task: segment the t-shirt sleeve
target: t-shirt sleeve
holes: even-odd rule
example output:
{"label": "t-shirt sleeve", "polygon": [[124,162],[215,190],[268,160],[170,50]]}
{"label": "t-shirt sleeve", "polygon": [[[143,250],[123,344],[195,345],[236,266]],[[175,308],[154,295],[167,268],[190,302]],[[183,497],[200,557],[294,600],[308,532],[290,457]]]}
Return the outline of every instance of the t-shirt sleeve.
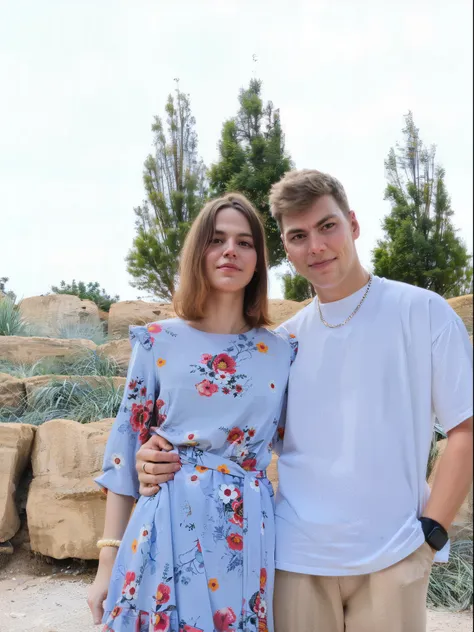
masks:
{"label": "t-shirt sleeve", "polygon": [[460,317],[455,317],[441,331],[432,344],[432,392],[434,413],[446,433],[473,415],[473,349],[466,329]]}
{"label": "t-shirt sleeve", "polygon": [[148,439],[153,417],[156,398],[158,389],[152,351],[152,341],[146,327],[130,327],[130,338],[132,350],[123,397],[118,414],[111,430],[106,446],[103,463],[103,474],[94,480],[106,491],[110,490],[117,494],[138,498],[139,483],[135,466],[136,454],[141,444]]}

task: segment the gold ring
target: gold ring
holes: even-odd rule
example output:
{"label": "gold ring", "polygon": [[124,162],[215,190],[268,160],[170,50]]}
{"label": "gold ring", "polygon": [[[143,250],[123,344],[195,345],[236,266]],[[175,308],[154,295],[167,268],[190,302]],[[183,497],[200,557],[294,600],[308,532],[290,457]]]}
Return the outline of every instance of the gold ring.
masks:
{"label": "gold ring", "polygon": [[144,462],[142,468],[143,472],[146,474],[147,474],[146,469],[146,464],[148,463]]}

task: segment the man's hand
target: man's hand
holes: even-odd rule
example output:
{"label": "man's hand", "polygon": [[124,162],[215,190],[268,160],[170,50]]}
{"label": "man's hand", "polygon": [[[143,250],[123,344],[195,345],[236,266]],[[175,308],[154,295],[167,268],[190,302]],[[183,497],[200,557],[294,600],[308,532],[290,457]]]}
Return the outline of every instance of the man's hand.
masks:
{"label": "man's hand", "polygon": [[174,473],[178,471],[181,467],[179,460],[179,456],[175,453],[168,452],[174,448],[168,441],[159,435],[153,434],[149,440],[138,450],[136,458],[136,468],[140,484],[139,491],[140,495],[147,496],[153,496],[159,491],[160,485],[174,478]]}

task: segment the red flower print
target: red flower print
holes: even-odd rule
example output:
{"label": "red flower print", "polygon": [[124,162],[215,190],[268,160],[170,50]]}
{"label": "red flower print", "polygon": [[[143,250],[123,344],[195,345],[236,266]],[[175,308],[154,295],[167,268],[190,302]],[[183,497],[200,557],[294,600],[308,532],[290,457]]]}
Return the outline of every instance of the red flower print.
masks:
{"label": "red flower print", "polygon": [[145,397],[147,392],[147,390],[146,386],[143,386],[140,390],[140,395],[143,397]]}
{"label": "red flower print", "polygon": [[197,550],[202,553],[202,548],[199,540],[197,540]]}
{"label": "red flower print", "polygon": [[230,430],[230,431],[228,435],[227,440],[229,443],[235,443],[239,444],[243,441],[244,437],[244,433],[243,432],[240,428],[236,427],[235,427]]}
{"label": "red flower print", "polygon": [[156,406],[158,410],[162,408],[165,404],[165,402],[161,399],[157,399],[156,402]]}
{"label": "red flower print", "polygon": [[203,354],[201,357],[201,364],[206,364],[206,365],[211,361],[213,356],[210,354]]}
{"label": "red flower print", "polygon": [[239,384],[236,384],[235,386],[235,390],[237,393],[241,393],[243,391],[243,387]]}
{"label": "red flower print", "polygon": [[147,407],[143,405],[134,403],[131,408],[131,415],[130,422],[132,429],[136,432],[140,430],[150,419],[151,415],[151,411]]}
{"label": "red flower print", "polygon": [[265,568],[261,568],[260,575],[260,591],[263,593],[266,587],[267,579],[267,572]]}
{"label": "red flower print", "polygon": [[225,394],[230,394],[230,392],[231,392],[229,388],[225,387],[223,389],[222,387],[222,392]]}
{"label": "red flower print", "polygon": [[165,584],[161,583],[160,583],[157,589],[155,600],[158,606],[164,604],[168,602],[170,598],[170,587]]}
{"label": "red flower print", "polygon": [[276,387],[274,382],[270,382],[269,386],[271,390],[275,390]]}
{"label": "red flower print", "polygon": [[147,329],[149,333],[153,333],[158,334],[156,333],[161,333],[162,329],[162,328],[159,324],[155,323],[151,323],[153,324],[148,325]]}
{"label": "red flower print", "polygon": [[197,384],[196,383],[196,388],[201,396],[210,397],[219,390],[217,385],[213,383],[206,379]]}
{"label": "red flower print", "polygon": [[253,438],[255,436],[256,432],[255,428],[250,428],[247,432],[248,437]]}
{"label": "red flower print", "polygon": [[126,586],[128,585],[136,579],[136,574],[134,573],[136,572],[130,571],[126,573],[124,586]]}
{"label": "red flower print", "polygon": [[246,460],[242,462],[241,466],[243,470],[250,471],[255,471],[257,462],[256,459],[246,459]]}
{"label": "red flower print", "polygon": [[213,368],[216,373],[220,373],[233,374],[236,372],[236,364],[235,360],[228,355],[223,353],[216,356],[213,362]]}
{"label": "red flower print", "polygon": [[278,427],[277,431],[279,439],[282,440],[284,439],[285,431],[284,427]]}
{"label": "red flower print", "polygon": [[203,632],[202,628],[197,628],[187,624],[185,624],[184,627],[180,628],[180,632]]}
{"label": "red flower print", "polygon": [[232,608],[228,607],[216,611],[213,617],[214,626],[218,632],[227,632],[232,624],[236,622],[237,618]]}
{"label": "red flower print", "polygon": [[137,380],[132,380],[129,384],[128,386],[129,390],[134,390],[137,386]]}
{"label": "red flower print", "polygon": [[240,534],[236,533],[231,533],[226,539],[230,549],[233,550],[241,551],[243,548],[243,538]]}
{"label": "red flower print", "polygon": [[230,522],[239,526],[243,528],[243,500],[240,498],[232,502],[232,509],[234,513],[232,517],[230,518]]}
{"label": "red flower print", "polygon": [[123,610],[121,607],[117,606],[115,606],[111,613],[111,617],[114,619],[118,617],[122,611]]}
{"label": "red flower print", "polygon": [[153,631],[156,632],[168,632],[170,624],[170,620],[168,614],[164,612],[154,614]]}
{"label": "red flower print", "polygon": [[140,429],[139,436],[139,440],[140,444],[144,444],[149,438],[150,436],[149,429],[145,426],[144,426]]}

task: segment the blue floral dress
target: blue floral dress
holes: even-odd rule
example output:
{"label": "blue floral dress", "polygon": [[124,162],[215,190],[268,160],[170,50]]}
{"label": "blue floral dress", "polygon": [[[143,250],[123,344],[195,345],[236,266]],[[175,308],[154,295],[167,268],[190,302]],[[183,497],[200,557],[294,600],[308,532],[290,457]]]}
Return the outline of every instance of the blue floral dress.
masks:
{"label": "blue floral dress", "polygon": [[296,342],[264,329],[254,329],[242,335],[210,334],[199,331],[180,319],[173,319],[129,329],[133,348],[123,400],[107,444],[102,475],[96,480],[104,489],[138,498],[138,480],[135,468],[136,452],[151,432],[157,432],[171,442],[180,456],[182,469],[151,498],[139,498],[119,548],[105,605],[104,632],[219,632],[237,630],[244,632],[273,632],[272,601],[274,570],[274,514],[273,491],[265,473],[272,451],[283,437],[283,414],[289,370],[297,348]]}

